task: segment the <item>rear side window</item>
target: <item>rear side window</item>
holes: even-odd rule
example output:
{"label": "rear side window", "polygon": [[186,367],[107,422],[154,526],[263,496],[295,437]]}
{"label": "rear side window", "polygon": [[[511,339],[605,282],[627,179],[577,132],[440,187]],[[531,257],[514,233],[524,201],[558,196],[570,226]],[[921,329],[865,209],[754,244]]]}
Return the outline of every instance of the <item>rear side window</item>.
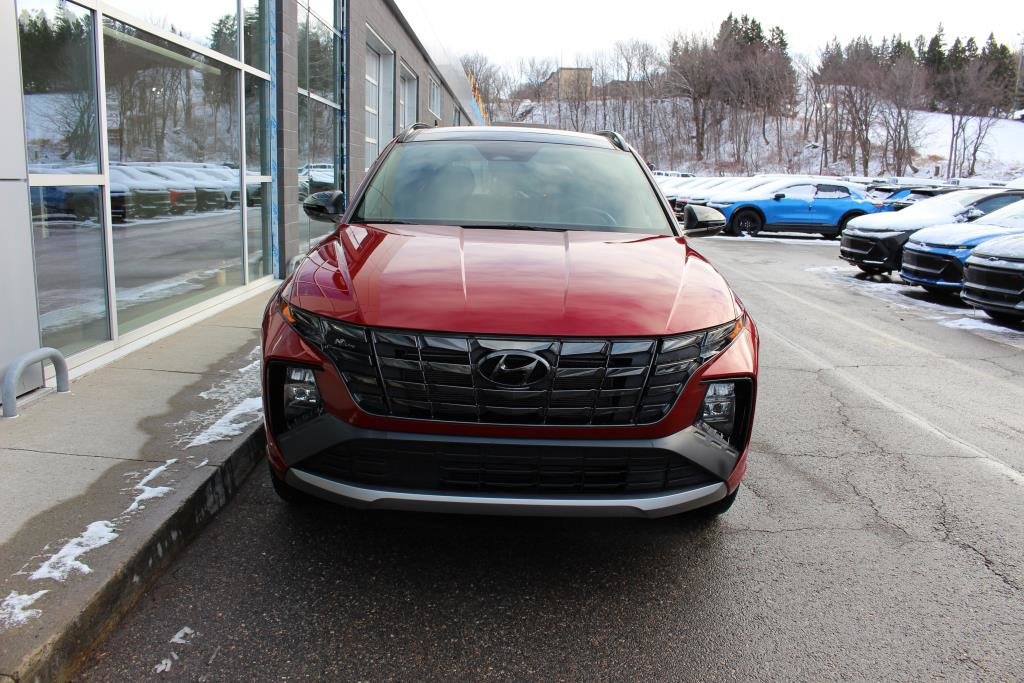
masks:
{"label": "rear side window", "polygon": [[397,222],[473,226],[527,225],[554,228],[617,231],[671,235],[674,231],[654,189],[633,155],[617,150],[574,145],[520,141],[483,141],[452,140],[414,142],[395,145],[372,178],[350,222]]}
{"label": "rear side window", "polygon": [[780,192],[784,194],[786,198],[793,199],[802,199],[809,200],[815,197],[815,185],[796,185],[780,190]]}
{"label": "rear side window", "polygon": [[842,186],[822,184],[817,186],[816,199],[848,199],[851,195],[848,189]]}

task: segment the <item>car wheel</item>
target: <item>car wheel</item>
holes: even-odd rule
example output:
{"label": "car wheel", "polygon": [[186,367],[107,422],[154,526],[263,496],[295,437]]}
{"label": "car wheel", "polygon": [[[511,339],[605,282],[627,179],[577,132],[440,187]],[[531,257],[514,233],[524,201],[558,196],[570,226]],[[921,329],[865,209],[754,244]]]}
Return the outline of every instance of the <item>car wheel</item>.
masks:
{"label": "car wheel", "polygon": [[292,486],[286,482],[280,479],[268,461],[268,469],[273,488],[276,494],[283,500],[291,505],[303,505],[308,504],[314,501],[314,497]]}
{"label": "car wheel", "polygon": [[858,268],[865,273],[873,275],[879,275],[887,271],[880,268],[875,267],[862,264],[857,264]]}
{"label": "car wheel", "polygon": [[1009,324],[1024,322],[1024,315],[1004,312],[1000,311],[986,310],[986,314],[995,321],[1003,323],[1011,323]]}
{"label": "car wheel", "polygon": [[745,232],[751,236],[755,236],[760,233],[764,224],[760,215],[756,212],[752,210],[743,210],[736,215],[733,221],[733,230],[737,235]]}

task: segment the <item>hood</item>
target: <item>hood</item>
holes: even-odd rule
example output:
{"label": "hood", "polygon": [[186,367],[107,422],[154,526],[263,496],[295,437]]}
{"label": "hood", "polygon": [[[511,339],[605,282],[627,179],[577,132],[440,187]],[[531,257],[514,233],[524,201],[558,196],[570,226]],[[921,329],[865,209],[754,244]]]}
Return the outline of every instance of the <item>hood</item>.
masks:
{"label": "hood", "polygon": [[935,226],[919,230],[911,235],[910,239],[915,242],[936,246],[974,246],[984,241],[1005,235],[1024,234],[1024,228],[1009,228],[990,224],[968,223]]}
{"label": "hood", "polygon": [[296,306],[327,316],[369,326],[437,331],[556,336],[650,336],[676,333],[720,325],[738,317],[740,309],[725,280],[680,237],[582,231],[557,232],[428,226],[345,225],[301,261],[283,295]]}
{"label": "hood", "polygon": [[861,215],[849,221],[848,227],[865,232],[880,232],[906,230],[916,230],[942,224],[953,224],[957,218],[954,210],[930,210],[914,211],[915,206],[900,211],[890,211]]}
{"label": "hood", "polygon": [[978,246],[973,253],[979,256],[987,256],[1015,260],[1024,260],[1024,234],[1017,234],[989,240]]}

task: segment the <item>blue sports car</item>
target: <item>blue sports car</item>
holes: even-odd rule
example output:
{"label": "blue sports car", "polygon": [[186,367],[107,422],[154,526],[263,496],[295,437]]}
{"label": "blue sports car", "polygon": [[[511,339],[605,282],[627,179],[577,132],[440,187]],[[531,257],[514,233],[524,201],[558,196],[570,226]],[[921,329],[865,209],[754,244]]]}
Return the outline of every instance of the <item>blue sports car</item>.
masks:
{"label": "blue sports car", "polygon": [[948,224],[923,229],[913,233],[903,251],[901,278],[909,283],[921,286],[931,293],[959,293],[963,285],[964,266],[974,247],[986,241],[1007,235],[1024,234],[1024,201],[1019,201],[970,223]]}
{"label": "blue sports car", "polygon": [[753,235],[768,231],[804,232],[819,233],[830,238],[838,237],[850,219],[878,211],[879,207],[867,196],[864,186],[839,180],[789,178],[760,186],[752,190],[731,193],[726,191],[709,198],[708,205],[721,211],[727,217],[730,234],[737,235],[743,232]]}

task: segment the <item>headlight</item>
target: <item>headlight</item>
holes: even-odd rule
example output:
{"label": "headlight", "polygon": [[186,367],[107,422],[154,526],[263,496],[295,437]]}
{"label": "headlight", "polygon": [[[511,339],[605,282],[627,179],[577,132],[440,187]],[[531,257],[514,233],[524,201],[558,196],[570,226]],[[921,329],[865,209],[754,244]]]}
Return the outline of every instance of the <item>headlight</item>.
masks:
{"label": "headlight", "polygon": [[736,382],[728,382],[713,382],[708,384],[703,404],[700,420],[705,424],[713,428],[727,439],[731,436],[734,430],[736,411]]}
{"label": "headlight", "polygon": [[753,382],[747,378],[728,380],[707,381],[704,400],[695,426],[706,434],[713,441],[718,441],[738,452],[744,448],[748,435],[753,405]]}
{"label": "headlight", "polygon": [[283,387],[283,415],[285,429],[289,429],[317,416],[322,413],[322,403],[316,383],[315,375],[312,369],[306,367],[286,366]]}
{"label": "headlight", "polygon": [[708,202],[708,206],[719,209],[724,208],[731,206],[732,202]]}
{"label": "headlight", "polygon": [[305,341],[316,347],[334,362],[357,405],[371,412],[384,413],[384,402],[367,332],[364,328],[323,317],[290,305],[281,299],[280,308],[282,316]]}

